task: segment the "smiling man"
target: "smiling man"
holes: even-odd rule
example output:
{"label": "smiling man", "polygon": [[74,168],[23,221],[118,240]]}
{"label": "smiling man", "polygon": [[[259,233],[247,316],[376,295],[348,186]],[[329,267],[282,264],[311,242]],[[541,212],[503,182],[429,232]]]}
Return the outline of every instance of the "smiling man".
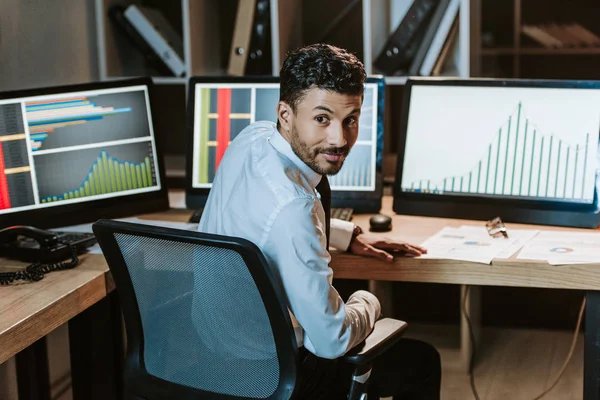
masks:
{"label": "smiling man", "polygon": [[[302,361],[300,383],[302,398],[319,399],[344,398],[344,392],[350,383],[350,374],[334,360],[365,339],[380,315],[380,303],[374,295],[366,291],[356,291],[345,303],[332,285],[329,246],[362,255],[391,260],[393,252],[416,256],[426,251],[418,246],[386,240],[377,235],[367,234],[350,222],[329,219],[331,191],[326,176],[338,173],[357,139],[365,76],[363,65],[354,55],[330,45],[318,44],[295,50],[287,56],[280,73],[280,99],[277,109],[277,125],[270,122],[257,122],[244,129],[230,144],[218,169],[199,227],[202,232],[241,237],[252,241],[261,249],[269,263],[279,274],[291,310]],[[403,339],[374,363],[370,386],[373,396],[400,396],[404,399],[439,399],[441,373],[439,355],[433,347],[419,341]],[[221,346],[236,354],[255,359],[269,356],[261,353],[261,343],[246,344],[242,347],[226,344],[221,334],[208,332],[206,323],[199,325],[198,331],[203,341],[212,348]],[[238,309],[246,305],[230,305]]]}

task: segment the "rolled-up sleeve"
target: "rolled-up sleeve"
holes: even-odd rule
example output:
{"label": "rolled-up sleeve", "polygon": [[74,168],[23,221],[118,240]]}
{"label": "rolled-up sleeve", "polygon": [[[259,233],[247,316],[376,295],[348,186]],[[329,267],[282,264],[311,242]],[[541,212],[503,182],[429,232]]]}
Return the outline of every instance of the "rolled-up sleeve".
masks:
{"label": "rolled-up sleeve", "polygon": [[294,199],[274,214],[268,239],[264,241],[265,245],[264,251],[279,270],[291,311],[304,330],[304,345],[311,353],[324,358],[337,358],[362,341],[369,335],[380,312],[380,304],[375,296],[365,291],[359,291],[353,294],[345,304],[331,283],[333,271],[329,266],[330,256],[326,249],[325,228],[318,217],[318,212],[323,212],[316,199]]}

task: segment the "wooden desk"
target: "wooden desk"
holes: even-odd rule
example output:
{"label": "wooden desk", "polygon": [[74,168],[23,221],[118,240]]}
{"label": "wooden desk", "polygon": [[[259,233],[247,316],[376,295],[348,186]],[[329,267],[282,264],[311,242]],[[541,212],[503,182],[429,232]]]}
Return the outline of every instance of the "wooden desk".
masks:
{"label": "wooden desk", "polygon": [[[64,323],[69,323],[69,344],[71,356],[72,385],[74,399],[118,399],[121,391],[120,373],[109,373],[120,368],[120,352],[117,348],[122,345],[122,331],[119,306],[114,294],[110,294],[115,288],[103,255],[89,255],[80,256],[80,264],[72,270],[54,272],[46,275],[40,282],[18,284],[11,286],[0,286],[0,365],[15,355],[17,364],[19,400],[50,398],[47,352],[45,336]],[[0,258],[0,271],[9,271],[27,264]]]}
{"label": "wooden desk", "polygon": [[[547,262],[517,259],[515,254],[509,259],[496,259],[489,265],[464,261],[427,259],[401,257],[390,263],[376,259],[364,259],[347,253],[333,252],[331,265],[337,278],[389,281],[422,282],[473,285],[530,287],[564,289],[600,290],[600,264],[594,264],[563,266],[551,266]],[[395,215],[392,210],[392,197],[385,196],[383,203],[382,213],[391,216],[393,220],[393,230],[383,234],[393,239],[419,244],[446,226],[477,225],[484,226],[484,221],[478,221]],[[506,224],[507,229],[528,229],[590,232],[590,229],[579,229],[517,224]],[[364,229],[369,227],[369,215],[356,215],[352,221]]]}
{"label": "wooden desk", "polygon": [[[490,265],[466,262],[410,258],[399,258],[392,263],[359,257],[344,253],[332,251],[332,266],[336,277],[341,278],[387,281],[429,282],[468,285],[485,285],[574,289],[585,290],[587,295],[584,393],[584,399],[600,399],[600,265],[550,266],[546,263],[519,260],[514,257],[506,260],[496,260]],[[102,298],[112,290],[110,275],[103,258],[96,255],[86,255],[75,270],[51,273],[40,282],[0,288],[0,363],[32,344],[63,323],[78,315],[83,316],[87,308],[102,302]],[[484,222],[401,216],[393,216],[393,230],[384,235],[418,244],[444,226],[459,226],[463,224],[480,224]],[[143,218],[185,222],[192,212],[184,210],[172,210],[164,213],[148,214]],[[368,229],[368,216],[357,215],[352,221]],[[393,215],[390,197],[384,197],[383,213]],[[535,226],[536,229],[571,230],[567,228],[543,227]],[[508,228],[529,227],[525,225],[508,224]],[[0,266],[15,265],[4,261]],[[81,398],[102,398],[97,396]],[[91,323],[88,316],[87,325]]]}
{"label": "wooden desk", "polygon": [[[81,257],[80,265],[69,271],[60,271],[47,274],[45,278],[39,282],[33,283],[25,283],[8,287],[0,286],[0,364],[43,337],[99,301],[106,297],[108,292],[106,275],[109,271],[102,255],[85,255]],[[14,267],[19,267],[27,264],[3,259],[0,262],[0,271],[7,271]]]}

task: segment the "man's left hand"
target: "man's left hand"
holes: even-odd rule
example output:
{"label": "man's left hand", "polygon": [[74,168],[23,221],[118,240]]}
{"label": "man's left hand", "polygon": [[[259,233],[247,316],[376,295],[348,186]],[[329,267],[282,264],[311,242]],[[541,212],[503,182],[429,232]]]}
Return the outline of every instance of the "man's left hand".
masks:
{"label": "man's left hand", "polygon": [[418,256],[427,252],[427,250],[422,247],[391,239],[380,235],[364,233],[355,237],[350,244],[348,251],[354,254],[377,258],[378,258],[388,261],[393,261],[393,254],[396,254],[408,256]]}

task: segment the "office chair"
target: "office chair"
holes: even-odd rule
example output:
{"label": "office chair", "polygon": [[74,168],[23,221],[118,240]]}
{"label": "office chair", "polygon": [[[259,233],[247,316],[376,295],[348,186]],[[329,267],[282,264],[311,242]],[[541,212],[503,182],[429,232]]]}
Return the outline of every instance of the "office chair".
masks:
{"label": "office chair", "polygon": [[[268,264],[258,247],[244,239],[138,224],[101,220],[92,226],[114,279],[124,318],[127,336],[127,349],[124,372],[125,390],[131,398],[152,400],[177,399],[293,399],[299,371],[299,354],[291,319],[277,273]],[[374,332],[363,343],[346,354],[342,359],[356,366],[348,399],[365,399],[371,363],[376,356],[382,353],[399,339],[406,326],[405,322],[389,319],[376,321]]]}

